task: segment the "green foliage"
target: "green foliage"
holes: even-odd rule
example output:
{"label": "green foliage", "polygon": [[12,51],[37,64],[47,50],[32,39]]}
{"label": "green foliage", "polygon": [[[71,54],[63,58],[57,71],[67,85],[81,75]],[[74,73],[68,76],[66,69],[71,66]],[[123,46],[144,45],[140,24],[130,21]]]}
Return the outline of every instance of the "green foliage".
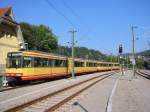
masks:
{"label": "green foliage", "polygon": [[[62,55],[68,56],[71,57],[71,48],[64,46],[58,46],[58,42],[57,38],[53,32],[49,28],[49,27],[42,25],[32,25],[28,23],[23,22],[21,23],[20,23],[22,30],[24,39],[27,44],[28,42],[28,49],[31,50],[37,50],[47,52],[56,53]],[[111,61],[117,61],[117,58],[114,56],[110,57],[103,54],[99,51],[93,49],[89,49],[85,47],[75,47],[75,57],[80,58],[86,59],[95,60]]]}
{"label": "green foliage", "polygon": [[58,46],[57,38],[56,37],[49,28],[43,25],[35,26],[37,25],[31,25],[27,23],[20,23],[22,30],[24,39],[27,44],[28,42],[28,48],[31,50],[38,50],[46,52],[51,52],[55,50]]}
{"label": "green foliage", "polygon": [[[98,51],[91,49],[89,49],[85,47],[75,47],[75,56],[76,58],[80,58],[94,60],[106,60],[107,56]],[[71,57],[71,48],[70,48],[66,46],[59,46],[57,50],[55,50],[55,52],[53,53],[55,53]],[[108,61],[110,61],[109,59]]]}
{"label": "green foliage", "polygon": [[144,68],[144,64],[145,64],[144,60],[141,58],[139,59],[137,59],[136,62],[137,68],[142,69]]}
{"label": "green foliage", "polygon": [[109,55],[104,57],[106,58],[103,60],[110,62],[117,62],[118,61],[118,57],[117,56]]}

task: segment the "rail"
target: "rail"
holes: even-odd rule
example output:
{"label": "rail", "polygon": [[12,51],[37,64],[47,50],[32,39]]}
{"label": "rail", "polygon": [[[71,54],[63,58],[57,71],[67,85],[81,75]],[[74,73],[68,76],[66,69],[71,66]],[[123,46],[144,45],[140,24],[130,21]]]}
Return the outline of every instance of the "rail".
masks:
{"label": "rail", "polygon": [[51,112],[56,110],[69,101],[80,94],[81,93],[86,90],[100,81],[105,79],[109,77],[118,72],[118,71],[114,72],[113,72],[105,74],[98,76],[92,78],[78,83],[62,89],[45,96],[40,98],[27,103],[19,106],[17,106],[14,108],[7,110],[7,112],[22,111],[30,112],[29,111]]}
{"label": "rail", "polygon": [[150,79],[150,74],[144,71],[138,70],[137,69],[136,73],[141,76],[145,78]]}

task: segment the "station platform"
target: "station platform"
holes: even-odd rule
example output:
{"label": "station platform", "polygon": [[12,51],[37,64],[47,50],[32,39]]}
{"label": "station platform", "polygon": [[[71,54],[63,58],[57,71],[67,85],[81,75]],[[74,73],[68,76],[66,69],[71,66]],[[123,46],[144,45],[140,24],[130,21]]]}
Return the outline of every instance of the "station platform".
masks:
{"label": "station platform", "polygon": [[64,88],[75,84],[91,78],[94,77],[109,73],[111,73],[111,71],[106,71],[108,72],[101,72],[90,74],[78,76],[77,75],[74,79],[70,78],[66,78],[58,80],[56,80],[44,83],[33,85],[25,87],[23,87],[6,91],[4,91],[0,92],[0,112],[3,111],[7,110],[7,109],[15,107],[16,105],[20,105],[28,102],[42,97],[59,90]]}
{"label": "station platform", "polygon": [[[82,93],[79,98],[70,104],[70,106],[67,111],[62,111],[65,112],[149,112],[150,108],[150,80],[136,74],[136,78],[133,78],[133,74],[131,70],[125,72],[123,76],[120,72],[113,75],[99,82],[91,87],[87,90]],[[0,92],[0,111],[4,111],[9,108],[16,106],[14,105],[22,104],[40,97],[58,90],[59,89],[63,88],[87,79],[93,77],[105,74],[111,72],[101,72],[99,73],[95,73],[76,77],[75,79],[63,79],[44,83],[20,88],[7,91]]]}
{"label": "station platform", "polygon": [[118,73],[98,83],[87,91],[81,99],[77,101],[78,105],[72,105],[70,111],[75,112],[149,112],[150,110],[150,80],[147,79],[138,75],[136,75],[136,78],[133,78],[133,74],[132,71],[126,71],[124,75],[123,75],[120,73]]}

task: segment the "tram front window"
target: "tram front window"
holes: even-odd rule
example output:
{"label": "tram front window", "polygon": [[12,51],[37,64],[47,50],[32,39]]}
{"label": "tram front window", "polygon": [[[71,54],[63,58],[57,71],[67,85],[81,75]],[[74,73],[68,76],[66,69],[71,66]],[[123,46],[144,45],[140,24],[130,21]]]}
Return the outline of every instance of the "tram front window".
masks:
{"label": "tram front window", "polygon": [[15,56],[11,55],[12,56],[8,55],[7,62],[7,67],[10,68],[21,68],[22,63],[21,65],[22,60],[21,62],[22,59],[22,56],[19,56],[15,55],[17,56],[13,55]]}

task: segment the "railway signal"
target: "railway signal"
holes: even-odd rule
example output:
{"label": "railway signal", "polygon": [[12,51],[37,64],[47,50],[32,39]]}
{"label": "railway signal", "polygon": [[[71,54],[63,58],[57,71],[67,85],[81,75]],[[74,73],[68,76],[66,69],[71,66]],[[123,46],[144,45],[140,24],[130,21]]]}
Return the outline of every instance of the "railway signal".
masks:
{"label": "railway signal", "polygon": [[123,71],[123,60],[122,56],[123,48],[121,43],[119,46],[119,62],[121,66],[121,70],[122,76],[124,74]]}
{"label": "railway signal", "polygon": [[123,50],[122,45],[121,43],[119,46],[119,54],[122,54]]}

